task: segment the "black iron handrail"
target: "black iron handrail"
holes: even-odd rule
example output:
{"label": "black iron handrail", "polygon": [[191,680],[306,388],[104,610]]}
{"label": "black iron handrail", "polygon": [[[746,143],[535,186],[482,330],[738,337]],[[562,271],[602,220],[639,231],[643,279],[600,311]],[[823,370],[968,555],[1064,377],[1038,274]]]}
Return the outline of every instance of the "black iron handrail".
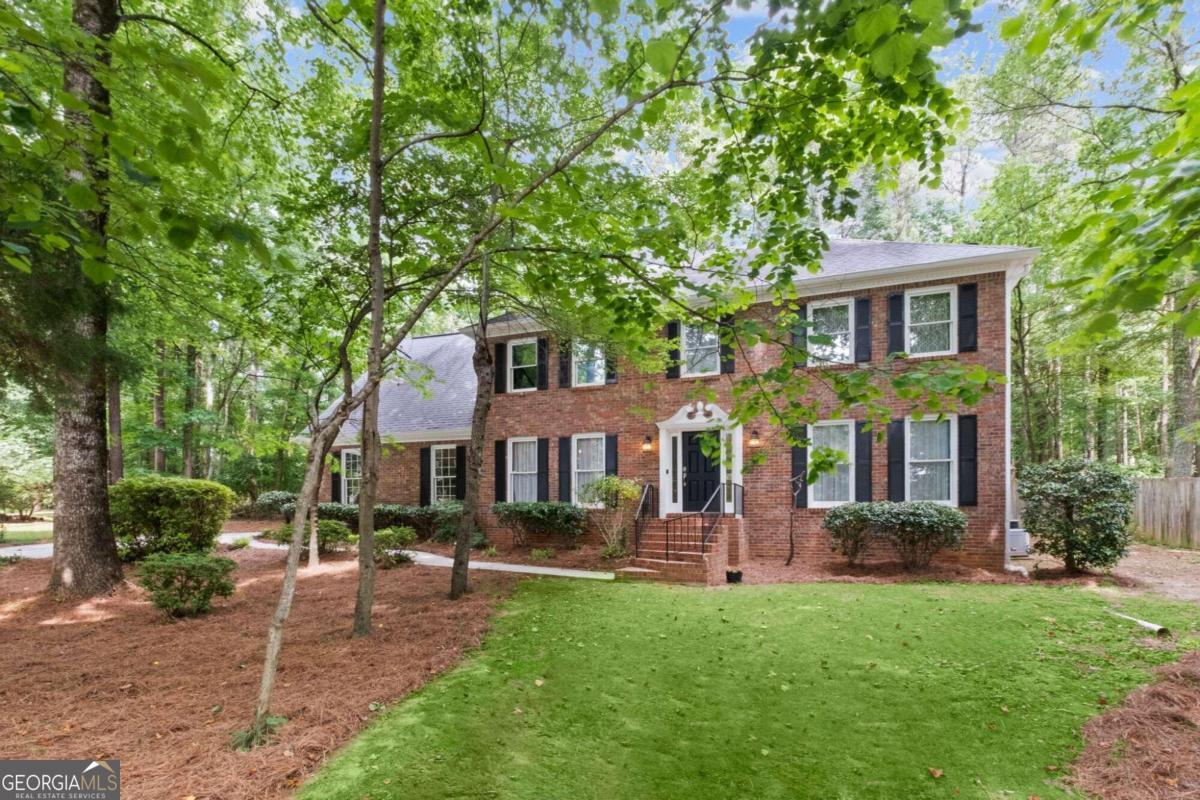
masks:
{"label": "black iron handrail", "polygon": [[685,547],[696,548],[702,553],[707,552],[712,536],[722,516],[741,515],[743,508],[744,490],[741,484],[733,483],[720,483],[713,492],[699,511],[689,513],[676,517],[668,518],[665,525],[664,558],[669,561],[673,544],[677,552]]}
{"label": "black iron handrail", "polygon": [[639,555],[642,536],[648,520],[656,513],[656,489],[654,484],[647,483],[643,488],[639,503],[634,518],[634,551],[635,558]]}

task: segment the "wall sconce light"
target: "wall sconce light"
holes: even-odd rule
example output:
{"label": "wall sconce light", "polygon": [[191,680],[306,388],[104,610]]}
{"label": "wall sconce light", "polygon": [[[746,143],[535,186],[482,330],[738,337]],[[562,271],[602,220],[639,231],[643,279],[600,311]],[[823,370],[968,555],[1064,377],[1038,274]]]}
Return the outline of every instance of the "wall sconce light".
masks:
{"label": "wall sconce light", "polygon": [[749,446],[752,448],[756,448],[760,447],[762,443],[760,437],[758,430],[752,430],[749,441]]}
{"label": "wall sconce light", "polygon": [[651,452],[653,448],[652,437],[648,435],[644,437],[642,445],[642,452]]}

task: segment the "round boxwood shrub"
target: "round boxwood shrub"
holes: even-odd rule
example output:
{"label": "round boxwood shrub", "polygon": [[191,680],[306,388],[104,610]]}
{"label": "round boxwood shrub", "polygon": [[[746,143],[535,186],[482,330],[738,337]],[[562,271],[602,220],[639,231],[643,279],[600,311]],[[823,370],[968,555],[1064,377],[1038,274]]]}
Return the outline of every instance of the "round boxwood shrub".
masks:
{"label": "round boxwood shrub", "polygon": [[[318,554],[325,554],[339,549],[351,542],[353,534],[346,524],[337,520],[318,518],[317,528]],[[290,545],[292,538],[292,524],[287,524],[273,531],[269,531],[263,535],[271,540],[284,545]],[[302,552],[307,551],[311,536],[310,530],[306,524],[302,544]]]}
{"label": "round boxwood shrub", "polygon": [[205,553],[158,553],[147,556],[140,564],[139,581],[148,592],[154,605],[173,617],[190,616],[205,613],[209,610],[213,596],[227,597],[232,595],[235,587],[229,576],[236,565],[232,559],[212,556]]}
{"label": "round boxwood shrub", "polygon": [[1126,555],[1131,541],[1130,525],[1136,489],[1135,482],[1114,466],[1080,459],[1071,459],[1051,463],[1025,465],[1018,474],[1018,492],[1025,503],[1021,521],[1033,538],[1033,550],[1062,559],[1068,571],[1078,571],[1089,567],[1110,568]]}
{"label": "round boxwood shrub", "polygon": [[237,496],[228,488],[213,481],[154,476],[125,478],[109,489],[112,524],[119,551],[125,560],[137,560],[154,553],[210,552],[233,507]]}
{"label": "round boxwood shrub", "polygon": [[882,539],[890,542],[906,569],[925,568],[939,550],[960,548],[965,537],[967,516],[957,509],[933,502],[880,502],[848,503],[827,511],[824,526],[834,539],[836,549],[843,553],[851,564],[860,563],[874,543]]}
{"label": "round boxwood shrub", "polygon": [[297,493],[277,490],[265,492],[259,495],[254,505],[254,510],[265,518],[279,518],[283,516],[283,507],[287,504],[292,504],[293,511]]}
{"label": "round boxwood shrub", "polygon": [[416,532],[409,526],[393,526],[376,531],[374,536],[375,562],[379,567],[386,569],[412,561],[411,557],[404,552],[406,548],[411,547],[417,540]]}

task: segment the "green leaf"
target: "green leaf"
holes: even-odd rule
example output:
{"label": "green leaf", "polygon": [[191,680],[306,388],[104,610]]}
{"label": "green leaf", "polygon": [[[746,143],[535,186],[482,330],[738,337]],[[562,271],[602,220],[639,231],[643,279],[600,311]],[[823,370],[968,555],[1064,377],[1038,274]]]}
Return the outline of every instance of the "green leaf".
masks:
{"label": "green leaf", "polygon": [[907,33],[901,33],[890,38],[872,52],[871,58],[872,70],[879,77],[889,77],[907,68],[912,61],[917,49],[916,41],[912,35]]}
{"label": "green leaf", "polygon": [[5,254],[5,261],[15,268],[22,272],[27,273],[31,272],[31,265],[26,259],[11,255]]}
{"label": "green leaf", "polygon": [[865,45],[871,45],[879,39],[895,30],[899,23],[899,13],[895,6],[886,5],[861,14],[856,20],[853,27],[853,37],[859,43]]}
{"label": "green leaf", "polygon": [[88,185],[81,183],[72,183],[65,191],[66,200],[75,208],[82,211],[98,211],[101,207],[98,197]]}
{"label": "green leaf", "polygon": [[645,60],[659,75],[669,76],[677,58],[678,49],[673,41],[667,38],[659,37],[648,42],[645,46]]}
{"label": "green leaf", "polygon": [[605,22],[613,22],[617,17],[620,10],[620,0],[589,0],[589,6],[591,11],[595,13]]}
{"label": "green leaf", "polygon": [[1025,23],[1026,19],[1024,14],[1019,14],[1003,21],[1000,26],[1000,32],[1002,37],[1006,39],[1010,39],[1015,37],[1019,34]]}
{"label": "green leaf", "polygon": [[945,4],[944,0],[913,0],[909,8],[910,14],[919,21],[928,23],[940,19],[945,10]]}
{"label": "green leaf", "polygon": [[100,284],[106,283],[112,280],[116,276],[116,272],[107,262],[91,258],[85,258],[81,265],[81,269],[85,276],[95,283]]}
{"label": "green leaf", "polygon": [[26,255],[30,253],[29,248],[19,244],[5,240],[0,240],[0,243],[6,248],[19,255]]}
{"label": "green leaf", "polygon": [[187,219],[178,219],[167,229],[167,238],[173,246],[183,250],[190,249],[199,234],[198,226],[192,221]]}
{"label": "green leaf", "polygon": [[1048,47],[1051,39],[1052,33],[1051,29],[1047,28],[1042,28],[1034,35],[1026,45],[1025,50],[1028,55],[1032,57],[1037,57],[1044,53]]}

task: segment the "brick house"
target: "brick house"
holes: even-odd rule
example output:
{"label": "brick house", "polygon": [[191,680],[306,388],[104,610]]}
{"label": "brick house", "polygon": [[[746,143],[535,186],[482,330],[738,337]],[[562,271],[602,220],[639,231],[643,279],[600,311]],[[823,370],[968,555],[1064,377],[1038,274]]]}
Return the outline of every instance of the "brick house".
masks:
{"label": "brick house", "polygon": [[[844,451],[848,461],[811,485],[806,485],[807,451],[789,446],[769,424],[730,425],[726,416],[737,376],[779,364],[780,346],[761,344],[737,354],[723,349],[714,330],[680,319],[664,333],[681,345],[673,364],[660,374],[638,374],[606,360],[602,347],[561,344],[528,318],[505,315],[488,323],[497,369],[496,394],[488,421],[480,504],[503,500],[577,500],[579,486],[610,472],[638,480],[645,487],[637,525],[639,553],[629,576],[715,582],[744,558],[784,560],[793,540],[796,559],[828,559],[831,542],[819,525],[828,507],[854,500],[932,500],[960,507],[969,518],[966,546],[939,557],[995,570],[1006,563],[1006,530],[1012,517],[1009,388],[990,394],[974,406],[939,420],[910,418],[911,403],[888,399],[895,418],[882,439],[862,429],[862,420],[823,418],[808,432],[814,444]],[[1026,272],[1036,251],[1012,247],[835,240],[825,255],[820,273],[798,279],[799,293],[813,331],[831,335],[833,345],[809,346],[814,358],[850,369],[885,366],[888,352],[908,352],[891,370],[924,360],[955,359],[1008,375],[1010,298],[1013,287]],[[381,434],[385,442],[379,501],[422,505],[460,497],[474,389],[470,335],[453,333],[407,341],[404,353],[422,370],[386,381],[381,390]],[[334,449],[343,469],[324,481],[322,499],[353,500],[358,479],[357,416],[348,422]],[[720,430],[722,458],[710,460],[700,449],[700,433]],[[494,541],[510,536],[488,511],[479,520]],[[826,387],[814,382],[821,406],[833,406]],[[772,306],[766,301],[743,313],[769,316]],[[712,393],[710,402],[695,400],[698,384]]]}

